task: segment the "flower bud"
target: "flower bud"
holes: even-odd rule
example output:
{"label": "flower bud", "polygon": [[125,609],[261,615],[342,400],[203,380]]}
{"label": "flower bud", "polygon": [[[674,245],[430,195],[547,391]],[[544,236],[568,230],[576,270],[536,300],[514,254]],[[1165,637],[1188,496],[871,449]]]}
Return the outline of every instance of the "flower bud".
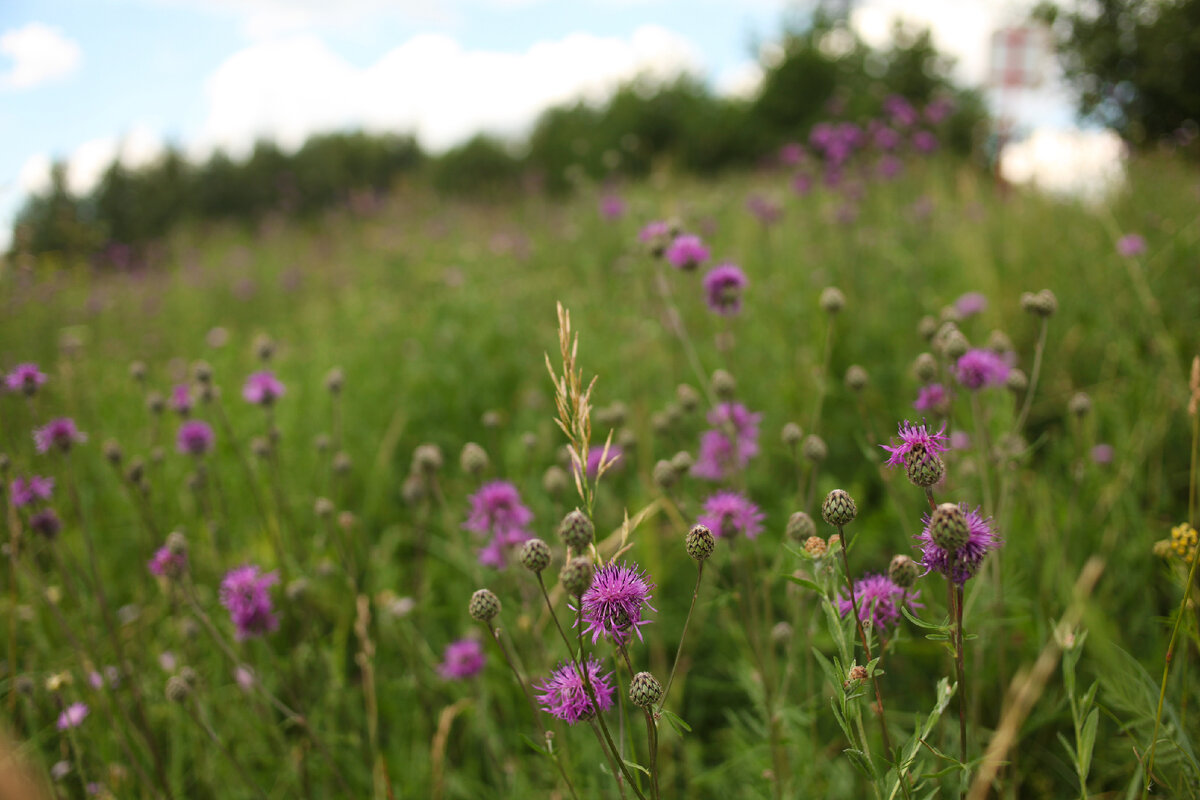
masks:
{"label": "flower bud", "polygon": [[493,410],[489,410],[484,412],[481,418],[481,422],[486,429],[498,429],[502,423],[502,417],[499,411]]}
{"label": "flower bud", "polygon": [[847,369],[844,380],[846,388],[855,393],[859,393],[867,386],[869,379],[867,371],[861,365],[852,365]]}
{"label": "flower bud", "polygon": [[652,478],[655,485],[661,490],[666,491],[670,489],[678,482],[679,476],[674,469],[670,461],[666,460],[660,460],[655,463],[652,473]]}
{"label": "flower bud", "polygon": [[803,542],[816,534],[816,526],[810,515],[803,511],[797,511],[790,516],[786,528],[786,534],[789,539],[798,542]]}
{"label": "flower bud", "polygon": [[690,558],[698,562],[703,562],[711,556],[715,549],[715,538],[710,529],[703,525],[697,524],[690,529],[685,538],[685,549]]}
{"label": "flower bud", "polygon": [[663,689],[660,683],[651,673],[643,671],[634,675],[630,683],[629,698],[631,703],[637,707],[646,708],[653,706],[662,698]]}
{"label": "flower bud", "polygon": [[1028,387],[1028,379],[1025,373],[1021,369],[1014,368],[1009,371],[1005,381],[1006,387],[1015,394],[1024,392]]}
{"label": "flower bud", "polygon": [[551,551],[549,545],[541,539],[533,538],[528,540],[523,544],[519,556],[520,563],[527,569],[535,573],[539,573],[546,569],[551,560]]}
{"label": "flower bud", "polygon": [[414,450],[412,463],[415,470],[430,476],[440,470],[443,464],[442,450],[435,444],[426,443],[419,446]]}
{"label": "flower bud", "polygon": [[141,361],[135,361],[130,364],[129,370],[130,375],[134,380],[140,383],[145,381],[147,370],[146,364]]}
{"label": "flower bud", "polygon": [[577,508],[567,514],[561,522],[558,531],[559,535],[572,552],[579,553],[586,549],[593,540],[594,534],[594,526],[590,519],[581,511]]}
{"label": "flower bud", "polygon": [[676,400],[681,410],[687,413],[692,413],[698,409],[701,401],[700,393],[694,388],[688,384],[680,384],[676,390]]}
{"label": "flower bud", "polygon": [[1082,418],[1086,416],[1090,413],[1092,405],[1090,398],[1086,393],[1080,392],[1076,392],[1071,398],[1068,404],[1069,412],[1077,418]]}
{"label": "flower bud", "polygon": [[489,460],[487,453],[481,446],[473,442],[468,442],[462,449],[460,457],[460,465],[463,471],[470,475],[477,477],[486,470]]}
{"label": "flower bud", "polygon": [[314,512],[318,518],[325,519],[331,518],[335,510],[334,504],[329,498],[319,497],[314,501]]}
{"label": "flower bud", "polygon": [[736,379],[727,371],[723,369],[718,369],[713,374],[711,380],[711,387],[713,392],[719,400],[727,401],[732,400],[736,392]]}
{"label": "flower bud", "polygon": [[471,597],[468,608],[468,612],[473,619],[482,622],[487,622],[493,619],[500,613],[501,605],[499,598],[492,592],[486,588],[477,590]]}
{"label": "flower bud", "polygon": [[113,439],[108,439],[103,446],[103,453],[106,460],[111,464],[115,466],[119,465],[123,458],[123,453],[122,449],[117,441]]}
{"label": "flower bud", "polygon": [[847,680],[843,687],[848,689],[853,685],[866,680],[869,676],[866,667],[859,665],[855,665],[849,670]]}
{"label": "flower bud", "polygon": [[330,393],[335,395],[340,394],[344,386],[345,375],[342,369],[338,367],[333,367],[326,375],[324,381],[325,387]]}
{"label": "flower bud", "polygon": [[1021,295],[1020,303],[1023,310],[1035,316],[1046,318],[1053,315],[1057,309],[1057,298],[1051,290],[1045,289],[1035,293],[1026,292]]}
{"label": "flower bud", "polygon": [[335,474],[342,475],[349,473],[353,466],[353,461],[351,457],[348,453],[342,451],[335,454],[332,461],[332,468]]}
{"label": "flower bud", "polygon": [[271,338],[264,334],[260,334],[255,339],[253,345],[254,351],[258,359],[264,362],[271,360],[275,352],[275,344]]}
{"label": "flower bud", "polygon": [[830,286],[824,289],[820,295],[819,304],[823,311],[831,315],[837,314],[844,308],[846,300],[844,295],[838,288]]}
{"label": "flower bud", "polygon": [[146,397],[146,406],[150,413],[156,415],[162,414],[166,405],[165,399],[161,393],[152,390]]}
{"label": "flower bud", "polygon": [[811,434],[805,438],[802,448],[802,452],[805,458],[815,463],[821,463],[828,457],[828,449],[823,439],[815,434]]}
{"label": "flower bud", "polygon": [[552,497],[558,497],[568,488],[569,480],[566,472],[560,466],[552,465],[544,472],[542,480],[542,485],[545,492]]}
{"label": "flower bud", "polygon": [[854,501],[848,493],[840,489],[835,489],[828,494],[822,505],[822,517],[828,524],[839,527],[848,524],[855,518],[857,511]]}
{"label": "flower bud", "polygon": [[947,334],[943,342],[942,351],[946,357],[956,361],[964,355],[970,348],[970,342],[961,331],[955,329]]}
{"label": "flower bud", "polygon": [[178,675],[173,675],[167,680],[165,691],[165,695],[170,702],[181,703],[185,701],[191,693],[192,688],[184,678]]}
{"label": "flower bud", "polygon": [[801,428],[796,422],[788,422],[783,427],[781,433],[781,440],[788,448],[794,448],[799,444],[803,437],[803,433]]}
{"label": "flower bud", "polygon": [[921,318],[918,323],[917,331],[920,336],[927,341],[931,340],[937,332],[939,324],[937,319],[930,315],[926,315]]}
{"label": "flower bud", "polygon": [[580,597],[591,585],[594,575],[594,568],[590,560],[583,558],[573,558],[565,564],[560,574],[560,581],[567,592],[576,597]]}
{"label": "flower bud", "polygon": [[987,342],[987,348],[992,351],[998,354],[1003,354],[1013,351],[1013,346],[1011,340],[1002,330],[996,329],[989,334]]}
{"label": "flower bud", "polygon": [[211,366],[205,361],[198,361],[193,364],[192,370],[195,380],[202,385],[207,385],[211,383],[213,376],[213,371]]}
{"label": "flower bud", "polygon": [[943,503],[938,506],[931,515],[929,526],[931,538],[936,545],[948,553],[957,553],[969,540],[969,530],[966,518],[959,506],[953,503]]}
{"label": "flower bud", "polygon": [[681,476],[688,473],[692,467],[694,462],[692,455],[686,451],[679,451],[671,458],[671,467]]}
{"label": "flower bud", "polygon": [[814,535],[807,538],[804,544],[804,549],[807,554],[814,559],[823,557],[828,552],[828,547],[825,541],[818,536]]}
{"label": "flower bud", "polygon": [[903,589],[911,587],[915,582],[918,576],[918,567],[911,557],[901,554],[893,558],[889,566],[888,575],[895,584]]}
{"label": "flower bud", "polygon": [[918,444],[911,450],[904,454],[903,459],[907,477],[915,486],[926,488],[934,486],[941,480],[945,473],[944,461],[936,454],[930,454],[925,451],[924,447]]}
{"label": "flower bud", "polygon": [[930,353],[925,352],[920,354],[915,360],[913,366],[913,375],[924,384],[932,383],[937,377],[938,371],[938,366],[936,358]]}

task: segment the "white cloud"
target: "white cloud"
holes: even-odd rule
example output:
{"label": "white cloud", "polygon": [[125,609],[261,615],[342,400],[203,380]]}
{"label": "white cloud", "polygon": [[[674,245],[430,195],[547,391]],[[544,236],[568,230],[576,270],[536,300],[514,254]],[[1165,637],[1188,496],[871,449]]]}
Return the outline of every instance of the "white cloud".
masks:
{"label": "white cloud", "polygon": [[456,144],[480,130],[511,136],[525,130],[544,108],[577,98],[600,100],[622,83],[642,73],[661,80],[700,69],[701,57],[686,39],[661,27],[643,26],[626,39],[577,33],[558,40],[539,42],[518,53],[465,49],[450,37],[426,33],[411,38],[365,68],[352,65],[311,34],[253,44],[228,58],[207,81],[208,113],[200,134],[189,150],[197,157],[222,147],[236,154],[245,153],[256,138],[271,137],[285,147],[296,147],[314,132],[360,126],[373,131],[415,132],[424,146],[437,150]]}
{"label": "white cloud", "polygon": [[1025,139],[1005,146],[1001,160],[1001,176],[1014,183],[1029,184],[1053,193],[1076,195],[1089,200],[1100,200],[1112,189],[1120,185],[1123,179],[1126,147],[1113,131],[1039,128]]}
{"label": "white cloud", "polygon": [[714,84],[715,89],[721,96],[747,99],[755,96],[761,87],[764,76],[763,68],[757,61],[748,60],[728,68],[716,76]]}
{"label": "white cloud", "polygon": [[0,75],[0,89],[25,89],[65,77],[75,71],[82,59],[82,52],[77,43],[67,38],[59,30],[38,22],[31,22],[22,27],[9,30],[0,35],[0,56],[12,62]]}
{"label": "white cloud", "polygon": [[51,174],[52,162],[48,155],[41,153],[28,158],[18,172],[17,185],[23,194],[39,194],[49,189],[51,182]]}

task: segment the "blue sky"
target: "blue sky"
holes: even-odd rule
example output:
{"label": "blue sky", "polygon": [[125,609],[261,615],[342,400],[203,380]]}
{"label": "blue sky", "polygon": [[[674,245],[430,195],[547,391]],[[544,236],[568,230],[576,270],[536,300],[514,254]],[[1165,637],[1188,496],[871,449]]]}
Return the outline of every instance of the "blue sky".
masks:
{"label": "blue sky", "polygon": [[[10,220],[25,193],[43,184],[50,160],[69,160],[72,182],[84,190],[118,151],[129,164],[152,158],[164,142],[176,143],[198,157],[220,147],[236,152],[260,135],[293,145],[315,130],[346,127],[415,131],[427,147],[445,147],[481,128],[517,135],[543,107],[573,96],[599,96],[636,72],[701,74],[725,92],[753,86],[757,46],[776,38],[787,16],[804,15],[807,4],[772,0],[244,0],[5,0],[0,3],[0,246],[5,245]],[[860,0],[853,24],[867,39],[883,39],[897,14],[932,25],[937,39],[960,58],[964,80],[981,80],[988,32],[996,25],[1021,18],[1020,0]]]}

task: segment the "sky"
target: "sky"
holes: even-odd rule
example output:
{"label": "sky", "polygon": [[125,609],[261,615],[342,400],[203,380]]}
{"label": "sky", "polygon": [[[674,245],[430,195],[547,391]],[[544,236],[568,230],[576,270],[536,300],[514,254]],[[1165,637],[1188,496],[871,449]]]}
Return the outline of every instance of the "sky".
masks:
{"label": "sky", "polygon": [[[0,250],[7,247],[12,219],[25,196],[45,186],[52,161],[67,161],[70,187],[87,192],[116,155],[132,167],[153,159],[167,142],[200,159],[218,149],[241,155],[261,136],[294,148],[313,132],[353,128],[414,133],[429,150],[445,149],[479,131],[520,136],[544,108],[579,97],[601,99],[622,81],[644,73],[668,77],[689,71],[724,93],[752,92],[760,73],[758,56],[777,38],[785,20],[806,14],[812,4],[785,0],[239,0],[0,0]],[[896,17],[930,26],[937,44],[958,59],[957,78],[968,83],[981,84],[987,75],[989,36],[998,27],[1021,22],[1029,5],[1023,0],[861,0],[853,5],[851,24],[871,44],[885,44]],[[1060,88],[1052,86],[1025,96],[1020,107],[1033,124],[1054,129],[1071,127],[1070,105]]]}

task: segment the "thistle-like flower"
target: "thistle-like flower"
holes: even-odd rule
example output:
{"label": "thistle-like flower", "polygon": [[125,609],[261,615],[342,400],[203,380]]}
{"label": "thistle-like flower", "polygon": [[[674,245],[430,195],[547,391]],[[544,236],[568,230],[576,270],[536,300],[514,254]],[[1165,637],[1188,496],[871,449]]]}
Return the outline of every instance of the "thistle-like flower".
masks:
{"label": "thistle-like flower", "polygon": [[640,627],[650,622],[642,618],[643,607],[654,610],[649,602],[654,585],[648,581],[645,572],[634,565],[609,563],[597,570],[591,584],[581,597],[581,618],[586,627],[584,633],[591,633],[593,644],[605,635],[618,644],[626,642],[633,631],[641,641]]}
{"label": "thistle-like flower", "polygon": [[590,656],[583,667],[591,692],[585,686],[584,677],[573,663],[562,663],[547,680],[539,684],[534,684],[534,688],[543,693],[536,697],[543,709],[555,717],[571,724],[592,718],[595,714],[612,708],[614,691],[611,676],[601,672],[601,662]]}
{"label": "thistle-like flower", "polygon": [[486,484],[470,497],[471,511],[463,527],[467,530],[490,537],[489,543],[479,552],[479,563],[498,568],[504,567],[507,550],[524,542],[532,536],[527,527],[533,520],[533,513],[522,504],[518,490],[510,482],[496,481]]}
{"label": "thistle-like flower", "polygon": [[438,668],[438,672],[445,680],[463,680],[476,676],[484,667],[486,659],[480,642],[472,637],[453,642],[446,646],[443,661]]}
{"label": "thistle-like flower", "polygon": [[[966,528],[965,540],[957,534],[958,525],[940,520],[937,511],[924,516],[925,529],[916,538],[922,549],[921,563],[925,570],[939,572],[958,585],[962,585],[976,574],[987,553],[1002,546],[1003,541],[994,530],[991,518],[982,516],[979,509],[971,510],[963,502],[958,507]],[[948,533],[939,532],[939,522],[943,525]],[[954,548],[959,541],[960,545]]]}
{"label": "thistle-like flower", "polygon": [[79,431],[74,421],[70,418],[63,417],[51,420],[44,426],[34,431],[34,438],[37,452],[44,453],[53,448],[66,452],[70,450],[73,445],[87,441],[87,435]]}
{"label": "thistle-like flower", "polygon": [[740,534],[752,540],[762,532],[765,516],[751,500],[740,493],[729,491],[721,491],[712,495],[705,501],[702,514],[698,515],[698,522],[710,529],[716,538],[730,539]]}
{"label": "thistle-like flower", "polygon": [[220,590],[220,602],[228,609],[236,629],[236,639],[242,640],[274,631],[278,626],[278,619],[274,616],[269,588],[279,582],[277,573],[260,574],[260,567],[253,565],[246,565],[229,571],[222,582]]}
{"label": "thistle-like flower", "polygon": [[[922,605],[915,601],[920,592],[909,592],[894,582],[890,577],[880,574],[870,574],[857,581],[854,586],[854,597],[857,601],[859,615],[865,624],[868,620],[876,629],[885,629],[896,624],[901,616],[900,607],[905,604],[912,608],[918,608]],[[839,609],[841,616],[845,617],[851,614],[853,609],[850,598],[839,594]]]}
{"label": "thistle-like flower", "polygon": [[23,393],[29,396],[34,395],[47,379],[45,374],[41,372],[37,365],[33,363],[22,363],[13,368],[11,372],[4,376],[4,384],[10,391]]}

